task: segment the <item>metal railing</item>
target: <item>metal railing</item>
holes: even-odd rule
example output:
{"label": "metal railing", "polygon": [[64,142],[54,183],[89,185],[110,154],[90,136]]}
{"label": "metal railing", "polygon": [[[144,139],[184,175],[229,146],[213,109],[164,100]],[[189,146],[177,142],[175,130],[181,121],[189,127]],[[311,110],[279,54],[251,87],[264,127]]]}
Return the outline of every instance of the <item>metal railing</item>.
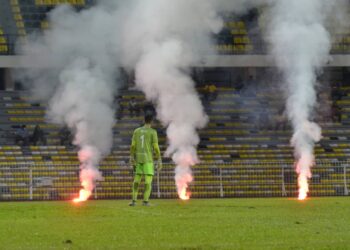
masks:
{"label": "metal railing", "polygon": [[[225,164],[203,163],[193,168],[194,181],[190,185],[189,190],[194,198],[254,197],[296,197],[297,191],[296,175],[291,162],[284,161],[263,163],[246,161],[239,164]],[[0,200],[69,200],[76,196],[80,188],[79,175],[79,166],[74,164],[57,164],[49,163],[45,164],[29,163],[22,164],[0,164]],[[335,162],[331,161],[318,161],[312,171],[313,175],[310,181],[310,196],[349,196],[350,161]],[[133,177],[132,169],[125,165],[120,166],[114,165],[101,165],[100,169],[105,179],[96,183],[93,199],[129,199]],[[177,198],[177,194],[174,179],[174,166],[165,164],[163,170],[154,176],[152,198]],[[142,184],[140,194],[142,193]]]}

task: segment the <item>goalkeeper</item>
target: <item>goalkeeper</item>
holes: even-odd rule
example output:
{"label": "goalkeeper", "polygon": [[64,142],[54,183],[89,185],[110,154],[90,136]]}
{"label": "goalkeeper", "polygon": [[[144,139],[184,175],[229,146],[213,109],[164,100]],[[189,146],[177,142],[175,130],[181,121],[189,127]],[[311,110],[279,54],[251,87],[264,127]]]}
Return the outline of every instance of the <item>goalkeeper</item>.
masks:
{"label": "goalkeeper", "polygon": [[141,183],[142,176],[145,175],[145,186],[143,200],[143,205],[148,206],[152,187],[152,181],[154,173],[154,163],[153,165],[154,157],[157,162],[157,170],[160,171],[162,167],[160,152],[158,144],[158,138],[157,133],[155,129],[151,128],[151,124],[153,119],[153,114],[145,113],[145,122],[144,126],[135,129],[133,133],[130,151],[130,163],[134,170],[134,180],[132,188],[132,202],[128,205],[135,206],[137,201],[139,184]]}

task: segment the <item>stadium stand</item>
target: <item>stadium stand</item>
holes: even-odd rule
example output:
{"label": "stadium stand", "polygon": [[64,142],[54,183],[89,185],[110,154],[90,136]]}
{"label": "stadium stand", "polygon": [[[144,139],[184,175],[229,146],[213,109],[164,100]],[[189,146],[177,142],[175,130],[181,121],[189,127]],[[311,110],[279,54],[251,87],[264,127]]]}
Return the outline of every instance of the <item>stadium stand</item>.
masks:
{"label": "stadium stand", "polygon": [[[276,127],[276,123],[281,117],[281,108],[283,101],[279,96],[262,89],[258,91],[217,83],[217,97],[213,100],[202,100],[210,119],[208,126],[200,132],[201,142],[197,150],[202,163],[192,168],[195,178],[190,188],[193,197],[257,197],[296,196],[296,175],[293,167],[293,154],[289,142],[292,133],[290,127],[283,125]],[[26,92],[12,91],[1,91],[0,99],[0,200],[36,200],[69,199],[76,195],[80,187],[79,178],[79,165],[76,148],[68,144],[61,145],[60,132],[61,128],[45,121],[45,104],[29,102]],[[323,139],[315,148],[316,156],[319,161],[313,171],[313,177],[311,181],[311,195],[317,196],[332,195],[348,195],[350,172],[347,161],[350,155],[350,86],[336,86],[331,102],[337,116],[331,120],[321,121],[323,132]],[[114,128],[114,145],[111,153],[101,164],[100,168],[104,177],[104,181],[98,182],[94,197],[99,199],[120,198],[130,199],[132,174],[127,166],[129,159],[129,147],[132,130],[142,123],[141,113],[132,116],[128,108],[129,101],[134,97],[139,108],[144,104],[144,97],[140,92],[132,90],[124,90],[120,95],[121,112],[117,115],[119,119]],[[6,20],[7,26],[0,28],[0,54],[14,54],[13,45],[17,39],[23,39],[31,32],[49,28],[47,13],[59,4],[69,3],[79,10],[92,4],[93,0],[10,0],[8,8],[15,28],[11,28],[11,20]],[[256,9],[242,18],[238,19],[230,14],[225,17],[225,28],[217,38],[217,49],[222,54],[257,54],[266,53],[266,49],[257,28]],[[165,198],[177,197],[174,185],[173,167],[167,158],[167,165],[162,172],[158,182],[153,183],[153,196]],[[15,145],[15,130],[24,123],[30,135],[38,123],[45,132],[47,141],[46,145]],[[332,53],[350,53],[350,34],[333,39]],[[160,136],[161,151],[165,150],[165,132],[157,125]],[[1,24],[5,22],[0,17]]]}
{"label": "stadium stand", "polygon": [[254,53],[254,54],[262,52],[262,47],[263,42],[259,33],[257,32],[255,33],[247,32],[258,25],[254,11],[238,19],[230,14],[225,15],[225,19],[224,28],[217,38],[217,49],[219,53],[226,54],[249,54]]}
{"label": "stadium stand", "polygon": [[57,5],[62,4],[69,4],[73,6],[78,9],[84,8],[86,5],[91,3],[93,1],[77,0],[11,0],[11,2],[14,18],[19,31],[19,35],[26,35],[26,33],[30,33],[38,30],[48,28],[47,13],[51,10]]}
{"label": "stadium stand", "polygon": [[222,41],[223,43],[217,45],[217,49],[220,53],[227,54],[235,54],[251,52],[254,50],[254,46],[251,41],[247,33],[248,33],[246,28],[245,26],[245,22],[241,21],[228,21],[225,28],[227,29],[226,32],[230,34],[230,39],[232,39],[232,42],[228,42],[229,39],[225,39]]}
{"label": "stadium stand", "polygon": [[[224,28],[216,38],[217,44],[217,51],[222,54],[264,54],[268,51],[261,34],[261,29],[263,29],[265,24],[259,23],[257,17],[260,10],[254,9],[242,17],[238,18],[230,13],[224,13],[224,19],[225,21]],[[23,39],[28,33],[35,32],[49,28],[49,23],[47,19],[47,13],[51,11],[54,7],[60,4],[69,4],[73,6],[78,10],[88,7],[94,4],[94,0],[9,0],[10,4],[10,10],[15,27],[4,32],[5,36],[11,36],[11,44],[15,44],[16,40]],[[332,53],[337,54],[346,53],[350,53],[350,35],[347,31],[342,31],[341,35],[339,34],[333,34]],[[15,50],[11,48],[6,51],[4,46],[3,52],[14,54]],[[0,20],[0,22],[10,23],[9,17],[4,21]],[[5,9],[6,6],[1,7]]]}
{"label": "stadium stand", "polygon": [[[259,119],[259,113],[266,109],[271,110],[270,117],[277,115],[281,100],[274,95],[260,91],[252,96],[245,96],[244,91],[238,92],[233,88],[219,86],[216,99],[205,104],[210,120],[208,127],[200,132],[201,140],[198,152],[203,163],[193,168],[195,179],[191,187],[192,197],[231,197],[290,196],[296,194],[296,177],[293,167],[293,156],[289,141],[291,133],[290,128],[276,130],[273,126],[264,128],[255,126],[260,121],[254,122],[250,119]],[[2,160],[0,175],[1,199],[66,199],[77,193],[80,186],[79,181],[77,151],[73,146],[60,145],[59,127],[45,122],[44,113],[45,105],[27,101],[26,92],[10,92],[2,91],[0,95],[0,118],[2,132],[0,154]],[[344,173],[346,182],[350,175],[343,163],[350,155],[348,135],[350,131],[348,114],[350,103],[350,87],[340,87],[343,95],[335,102],[341,107],[341,122],[330,122],[322,123],[324,139],[316,147],[316,156],[320,161],[314,171],[311,186],[311,195],[343,195],[348,191],[344,187]],[[143,106],[144,98],[141,93],[133,90],[125,90],[121,94],[122,113],[114,129],[114,145],[112,153],[102,162],[100,168],[105,178],[96,188],[95,198],[129,198],[132,175],[127,166],[129,154],[129,146],[132,129],[142,123],[142,114],[132,116],[128,109],[129,99],[134,98],[139,106]],[[37,123],[46,131],[47,145],[30,146],[14,145],[13,135],[16,128],[23,124],[27,125],[30,135]],[[153,195],[168,198],[177,197],[173,179],[173,166],[169,165],[160,175],[159,195],[156,191]],[[165,150],[165,134],[158,124],[161,148]],[[158,190],[158,184],[154,183],[154,190]],[[322,159],[330,164],[325,164]],[[15,166],[16,171],[12,171]]]}
{"label": "stadium stand", "polygon": [[17,28],[17,33],[19,37],[23,39],[23,37],[25,37],[27,33],[25,28],[25,24],[24,22],[20,4],[19,4],[18,0],[11,0],[11,2],[10,2],[14,20]]}
{"label": "stadium stand", "polygon": [[[217,52],[224,54],[263,54],[267,52],[267,47],[261,34],[261,30],[265,28],[266,24],[261,20],[257,20],[258,13],[262,10],[254,9],[245,15],[239,18],[229,13],[225,16],[224,21],[225,21],[223,29],[217,37]],[[350,53],[350,34],[348,30],[337,27],[331,30],[338,30],[333,32],[332,46],[331,53],[336,54]]]}

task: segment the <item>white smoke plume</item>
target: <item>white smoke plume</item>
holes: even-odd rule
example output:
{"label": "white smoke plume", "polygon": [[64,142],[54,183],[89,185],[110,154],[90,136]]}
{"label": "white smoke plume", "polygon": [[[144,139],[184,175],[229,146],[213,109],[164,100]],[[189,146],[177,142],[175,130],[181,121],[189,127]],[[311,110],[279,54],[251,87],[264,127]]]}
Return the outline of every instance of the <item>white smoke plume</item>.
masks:
{"label": "white smoke plume", "polygon": [[[145,92],[147,98],[156,103],[159,118],[166,127],[169,145],[167,152],[177,164],[176,175],[178,190],[184,190],[192,179],[190,167],[198,162],[196,147],[200,140],[196,130],[205,126],[207,119],[189,74],[190,66],[198,64],[202,57],[213,49],[211,35],[220,31],[224,22],[217,16],[217,11],[226,9],[225,5],[231,1],[197,0],[181,0],[170,3],[160,0],[136,1],[98,1],[98,5],[90,9],[77,13],[67,6],[58,7],[50,15],[51,29],[43,34],[30,39],[28,44],[21,48],[23,54],[30,55],[34,63],[47,64],[51,69],[36,68],[27,70],[19,77],[29,83],[35,99],[49,102],[48,118],[58,124],[66,124],[75,134],[74,143],[80,147],[81,175],[83,185],[91,193],[94,183],[100,176],[97,171],[92,171],[102,157],[108,153],[111,146],[111,128],[113,124],[111,104],[114,91],[113,80],[121,51],[123,65],[136,71],[136,85]],[[90,181],[87,185],[83,180],[87,175]],[[81,155],[96,159],[81,159]]]}
{"label": "white smoke plume", "polygon": [[199,140],[197,130],[203,128],[208,120],[194,87],[194,83],[189,75],[189,69],[194,65],[199,65],[202,59],[209,54],[215,54],[212,38],[212,34],[216,34],[225,26],[219,13],[230,11],[240,14],[245,12],[254,6],[259,6],[266,2],[262,0],[239,0],[235,1],[227,0],[180,0],[169,2],[161,0],[137,0],[129,2],[129,8],[121,19],[122,29],[122,62],[125,67],[135,70],[136,86],[144,92],[147,99],[153,101],[156,105],[158,118],[167,129],[168,147],[165,154],[171,156],[176,165],[175,174],[175,180],[179,197],[183,199],[189,199],[187,191],[188,185],[193,179],[191,167],[199,162],[196,150]]}
{"label": "white smoke plume", "polygon": [[111,26],[114,22],[114,14],[101,7],[85,10],[78,13],[67,5],[58,7],[50,13],[49,17],[51,28],[42,34],[36,34],[30,37],[25,45],[20,48],[22,54],[30,56],[33,63],[42,66],[24,70],[18,76],[28,87],[36,100],[48,102],[47,116],[48,120],[56,124],[66,126],[75,134],[73,143],[79,147],[78,157],[81,163],[80,168],[80,178],[83,188],[80,193],[80,197],[74,201],[85,201],[91,194],[95,186],[95,182],[103,177],[98,170],[98,165],[101,159],[109,153],[113,142],[113,135],[112,128],[114,124],[114,117],[113,100],[117,87],[115,80],[117,73],[117,55],[115,35],[111,32]]}
{"label": "white smoke plume", "polygon": [[317,73],[329,58],[330,43],[330,37],[325,27],[332,11],[339,8],[340,3],[344,4],[345,0],[332,1],[310,0],[311,1],[263,0],[248,1],[240,0],[233,1],[223,0],[180,0],[170,3],[160,0],[153,0],[145,1],[137,0],[132,2],[130,10],[122,17],[122,60],[124,66],[135,69],[137,87],[141,89],[146,94],[146,98],[157,104],[158,117],[166,128],[169,145],[166,153],[172,156],[176,164],[175,177],[180,198],[193,178],[190,167],[198,162],[196,151],[196,146],[199,140],[196,130],[205,126],[207,120],[194,89],[194,85],[188,74],[188,68],[199,63],[203,55],[212,53],[211,34],[219,32],[224,25],[218,13],[222,11],[231,11],[241,14],[254,7],[265,5],[270,8],[270,16],[271,20],[268,30],[269,41],[272,45],[272,52],[285,76],[288,85],[289,95],[287,107],[295,131],[292,141],[298,163],[299,183],[304,183],[311,175],[310,168],[314,162],[313,149],[314,143],[321,139],[321,128],[309,119],[316,101],[314,86]]}
{"label": "white smoke plume", "polygon": [[161,0],[152,0],[146,1],[138,0],[125,20],[127,24],[123,28],[123,61],[124,65],[135,69],[137,87],[145,93],[147,99],[153,101],[156,105],[158,118],[167,129],[167,136],[169,145],[166,154],[171,156],[176,164],[175,177],[179,196],[186,195],[187,184],[193,180],[190,167],[198,162],[196,147],[199,142],[199,137],[196,130],[204,127],[208,120],[194,87],[194,83],[189,75],[189,68],[199,62],[202,55],[211,50],[210,34],[219,32],[223,24],[212,5],[213,1],[193,0],[178,0],[171,3]]}
{"label": "white smoke plume", "polygon": [[[167,151],[177,165],[175,178],[180,196],[192,180],[191,166],[198,162],[196,150],[199,140],[197,129],[203,128],[208,120],[194,87],[194,83],[189,76],[189,67],[199,64],[203,56],[214,52],[211,35],[220,31],[223,26],[223,22],[217,13],[224,11],[232,11],[242,13],[261,4],[272,4],[269,40],[272,44],[272,52],[285,75],[291,93],[287,106],[295,131],[292,142],[296,149],[296,157],[307,163],[299,165],[298,171],[308,178],[312,174],[309,170],[313,159],[312,145],[320,138],[320,128],[309,120],[315,101],[314,85],[316,72],[328,59],[330,44],[329,34],[324,27],[327,17],[338,1],[298,0],[289,1],[283,0],[236,1],[224,0],[179,0],[170,2],[162,0],[134,0],[126,1],[100,0],[95,7],[78,13],[66,6],[60,6],[49,15],[51,29],[30,39],[21,49],[22,54],[30,55],[33,63],[47,64],[49,69],[34,68],[25,71],[19,77],[29,84],[35,98],[49,103],[48,118],[59,124],[66,124],[75,134],[74,143],[80,147],[79,155],[82,170],[81,177],[84,188],[91,193],[95,182],[101,177],[97,169],[98,162],[109,152],[112,145],[112,127],[114,122],[112,104],[116,90],[115,77],[119,65],[135,70],[136,84],[156,106],[159,119],[166,128],[169,145]],[[88,183],[83,181],[89,179]]]}
{"label": "white smoke plume", "polygon": [[271,45],[271,51],[276,60],[278,66],[284,75],[284,79],[287,85],[288,91],[287,109],[289,118],[291,120],[294,132],[291,142],[295,149],[296,165],[296,171],[298,175],[299,195],[299,199],[304,199],[309,191],[308,186],[308,179],[311,178],[311,168],[314,164],[314,155],[313,150],[314,144],[321,139],[321,128],[315,123],[310,120],[316,101],[316,96],[315,87],[317,75],[330,58],[329,54],[331,47],[331,38],[329,32],[326,28],[327,22],[332,15],[337,15],[336,13],[342,12],[339,4],[344,4],[344,1],[300,0],[276,0],[271,6],[269,15],[270,21],[268,28],[268,41]]}

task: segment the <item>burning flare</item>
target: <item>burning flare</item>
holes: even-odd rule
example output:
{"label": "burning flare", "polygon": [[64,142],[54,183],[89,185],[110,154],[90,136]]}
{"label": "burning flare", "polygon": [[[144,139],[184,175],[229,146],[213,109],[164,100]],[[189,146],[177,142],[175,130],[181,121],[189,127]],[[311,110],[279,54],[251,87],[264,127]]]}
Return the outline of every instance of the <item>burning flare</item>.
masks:
{"label": "burning flare", "polygon": [[296,166],[296,172],[298,175],[298,192],[299,192],[298,196],[298,200],[303,200],[306,198],[309,191],[308,178],[309,180],[312,176],[311,172],[311,168],[314,164],[314,159],[309,157],[311,156],[309,155],[303,155],[299,160]]}
{"label": "burning flare", "polygon": [[199,162],[196,153],[195,149],[191,148],[187,148],[186,150],[179,151],[174,154],[173,157],[174,162],[178,164],[177,165],[175,169],[175,179],[178,195],[180,199],[185,200],[189,200],[190,198],[191,193],[187,190],[188,188],[188,184],[193,181],[193,177],[191,167],[192,166]]}
{"label": "burning flare", "polygon": [[179,198],[183,200],[189,200],[190,198],[190,192],[187,191],[188,186],[187,185],[186,183],[185,186],[184,186],[180,189],[178,191]]}
{"label": "burning flare", "polygon": [[308,191],[309,191],[308,186],[307,177],[303,175],[300,174],[298,178],[298,185],[299,189],[298,192],[299,190],[298,200],[302,200],[306,199]]}
{"label": "burning flare", "polygon": [[84,188],[80,190],[79,195],[80,196],[74,199],[73,200],[74,203],[77,203],[85,201],[91,196],[92,192],[87,188],[92,185],[88,184],[88,181],[84,181],[83,180],[82,185]]}
{"label": "burning flare", "polygon": [[322,137],[321,133],[321,129],[316,123],[308,121],[304,121],[304,123],[298,124],[291,140],[291,144],[295,147],[295,156],[297,160],[295,167],[296,172],[298,175],[298,193],[299,191],[298,199],[303,200],[307,197],[308,191],[309,193],[308,181],[312,176],[311,170],[315,163],[315,158],[313,150],[315,143],[319,141]]}
{"label": "burning flare", "polygon": [[178,195],[180,199],[185,200],[189,200],[190,198],[190,192],[186,189],[188,189],[188,184],[193,181],[193,178],[191,169],[189,165],[177,165],[175,171],[175,179]]}
{"label": "burning flare", "polygon": [[94,191],[96,181],[103,179],[101,174],[97,168],[97,164],[99,157],[99,153],[95,147],[90,146],[86,146],[79,151],[78,156],[81,163],[80,168],[80,178],[81,184],[83,188],[80,190],[78,198],[73,199],[73,202],[76,203],[85,201],[91,196],[93,189]]}

